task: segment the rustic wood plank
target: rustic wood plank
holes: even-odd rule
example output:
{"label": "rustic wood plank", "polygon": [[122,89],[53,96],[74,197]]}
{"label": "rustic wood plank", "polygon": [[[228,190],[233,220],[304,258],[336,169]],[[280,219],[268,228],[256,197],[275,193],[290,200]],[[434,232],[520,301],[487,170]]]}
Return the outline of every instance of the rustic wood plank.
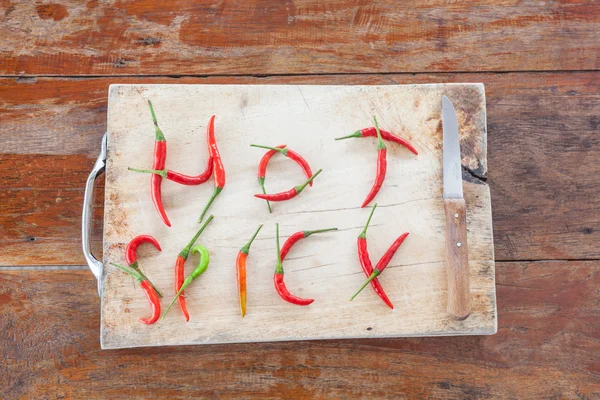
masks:
{"label": "rustic wood plank", "polygon": [[[600,258],[600,249],[596,244],[600,239],[600,189],[596,181],[600,151],[600,101],[600,72],[575,73],[495,74],[446,74],[272,77],[268,78],[236,77],[191,78],[41,79],[25,82],[0,78],[0,192],[3,199],[9,199],[15,212],[1,213],[3,220],[0,226],[0,265],[49,264],[83,264],[83,258],[79,250],[80,224],[80,206],[85,178],[99,150],[101,134],[106,130],[106,106],[108,85],[112,83],[229,83],[365,84],[453,82],[482,82],[486,85],[489,156],[489,174],[494,222],[495,252],[497,260]],[[28,208],[27,199],[34,191],[37,204],[49,207]],[[58,214],[64,222],[59,230],[48,227]],[[62,195],[71,190],[69,201],[55,203],[60,189]],[[25,164],[25,178],[19,183],[20,163]],[[28,190],[23,194],[7,193],[15,187]],[[102,203],[97,201],[97,216],[102,216]],[[100,240],[101,226],[97,224],[94,235]],[[66,178],[62,181],[57,169],[60,164]],[[20,213],[28,213],[28,223],[22,220]],[[59,158],[36,158],[41,154]]]}
{"label": "rustic wood plank", "polygon": [[263,398],[337,397],[396,398],[595,398],[600,396],[600,365],[595,357],[600,351],[599,300],[600,262],[567,262],[497,263],[499,330],[495,336],[481,337],[428,338],[300,342],[158,348],[101,351],[99,347],[99,303],[94,277],[86,271],[0,271],[0,346],[4,351],[2,391],[9,398],[56,397],[79,398],[120,396],[130,398],[157,397],[184,398],[197,395],[225,398],[256,396]]}
{"label": "rustic wood plank", "polygon": [[600,12],[595,1],[518,2],[507,0],[491,2],[483,0],[464,2],[421,1],[413,0],[399,2],[391,0],[350,2],[344,1],[299,0],[292,2],[274,2],[265,0],[212,2],[191,0],[163,3],[147,0],[111,3],[62,0],[51,3],[5,0],[0,5],[0,12],[4,15],[0,25],[0,36],[6,39],[0,46],[0,75],[83,75],[262,74],[418,72],[453,71],[587,70],[600,68],[600,45],[597,34]]}

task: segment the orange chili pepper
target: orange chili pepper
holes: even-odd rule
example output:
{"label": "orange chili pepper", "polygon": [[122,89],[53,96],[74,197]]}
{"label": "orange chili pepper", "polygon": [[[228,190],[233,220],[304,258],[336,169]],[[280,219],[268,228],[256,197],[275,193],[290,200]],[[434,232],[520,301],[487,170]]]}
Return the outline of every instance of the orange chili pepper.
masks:
{"label": "orange chili pepper", "polygon": [[244,317],[246,313],[246,299],[247,295],[246,276],[246,262],[250,247],[252,243],[263,226],[262,224],[261,224],[250,239],[242,248],[239,252],[236,261],[236,272],[238,288],[241,316]]}

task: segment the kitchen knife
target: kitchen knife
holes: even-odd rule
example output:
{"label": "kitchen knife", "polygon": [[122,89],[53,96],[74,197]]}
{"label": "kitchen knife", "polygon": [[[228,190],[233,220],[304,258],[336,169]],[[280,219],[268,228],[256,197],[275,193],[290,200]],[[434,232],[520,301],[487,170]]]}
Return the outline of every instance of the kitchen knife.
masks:
{"label": "kitchen knife", "polygon": [[466,214],[466,205],[463,195],[461,159],[458,125],[456,113],[451,101],[444,95],[442,101],[443,141],[443,195],[446,220],[445,259],[448,283],[448,291],[447,312],[459,320],[465,320],[470,315],[470,294]]}

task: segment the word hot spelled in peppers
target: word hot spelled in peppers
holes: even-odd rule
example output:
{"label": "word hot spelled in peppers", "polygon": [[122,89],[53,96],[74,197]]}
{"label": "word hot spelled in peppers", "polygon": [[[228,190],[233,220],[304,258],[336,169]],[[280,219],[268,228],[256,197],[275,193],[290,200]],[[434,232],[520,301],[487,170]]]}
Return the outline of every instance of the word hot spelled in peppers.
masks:
{"label": "word hot spelled in peppers", "polygon": [[250,239],[241,249],[238,253],[236,261],[236,273],[238,288],[241,316],[244,317],[246,313],[247,283],[246,282],[246,261],[249,253],[250,247],[256,237],[263,226],[262,224],[261,224]]}
{"label": "word hot spelled in peppers", "polygon": [[206,213],[218,195],[220,194],[224,187],[226,182],[226,177],[220,153],[216,144],[214,124],[215,116],[213,115],[210,119],[207,128],[207,140],[209,148],[209,154],[213,161],[214,190],[212,196],[202,212],[198,221],[201,223]]}
{"label": "word hot spelled in peppers", "polygon": [[367,196],[361,207],[363,208],[369,204],[372,201],[379,191],[382,185],[386,175],[387,169],[387,149],[385,144],[382,139],[379,127],[375,116],[373,117],[377,133],[378,141],[378,153],[377,170],[375,180],[371,190]]}
{"label": "word hot spelled in peppers", "polygon": [[[162,170],[165,168],[167,149],[167,144],[163,133],[159,127],[157,120],[151,101],[147,100],[149,105],[155,129],[155,138],[153,170]],[[171,224],[168,218],[162,202],[161,183],[162,185],[162,176],[155,174],[151,174],[151,193],[153,202],[158,213],[162,221],[170,228]]]}
{"label": "word hot spelled in peppers", "polygon": [[282,299],[288,302],[296,305],[305,306],[309,305],[314,302],[314,299],[306,299],[300,298],[291,294],[288,290],[284,282],[284,270],[283,270],[281,253],[279,237],[279,224],[276,224],[276,233],[277,255],[277,264],[274,275],[274,281],[275,289]]}
{"label": "word hot spelled in peppers", "polygon": [[214,217],[211,215],[205,223],[199,230],[192,239],[177,256],[175,266],[175,292],[177,296],[176,298],[179,302],[180,309],[181,309],[187,322],[189,319],[189,314],[186,305],[185,298],[181,289],[184,283],[184,266],[193,245]]}
{"label": "word hot spelled in peppers", "polygon": [[[188,287],[191,283],[207,270],[210,260],[208,250],[204,246],[200,245],[195,245],[191,250],[192,254],[199,253],[200,257],[199,263],[190,275],[188,275],[181,285],[174,298],[167,309],[163,315],[163,320],[177,299],[181,299],[184,289]],[[186,320],[189,320],[189,315]]]}
{"label": "word hot spelled in peppers", "polygon": [[135,270],[130,270],[120,265],[112,263],[112,265],[131,275],[137,280],[145,294],[151,306],[152,314],[150,318],[140,318],[140,322],[149,325],[154,324],[158,319],[160,315],[161,310],[160,305],[160,301],[158,295],[150,283],[144,275],[139,272]]}
{"label": "word hot spelled in peppers", "polygon": [[[358,257],[362,268],[368,279],[374,271],[368,251],[366,233],[372,217],[377,206],[375,202],[366,224],[363,230],[358,237],[357,242]],[[382,287],[378,279],[376,278],[371,281],[371,285],[376,293],[389,308],[394,309],[393,305]]]}

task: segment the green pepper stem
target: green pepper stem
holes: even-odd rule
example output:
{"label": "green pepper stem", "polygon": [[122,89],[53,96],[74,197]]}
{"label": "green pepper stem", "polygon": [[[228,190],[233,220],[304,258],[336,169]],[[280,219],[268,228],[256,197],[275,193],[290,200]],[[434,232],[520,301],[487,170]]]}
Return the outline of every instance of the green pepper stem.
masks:
{"label": "green pepper stem", "polygon": [[276,237],[277,257],[277,264],[275,272],[277,274],[284,274],[284,272],[281,259],[280,248],[279,228],[279,224],[277,222],[276,225]]}
{"label": "green pepper stem", "polygon": [[166,141],[166,140],[163,133],[159,127],[153,106],[150,100],[148,100],[148,102],[150,109],[153,121],[155,128],[155,140],[158,141]]}
{"label": "green pepper stem", "polygon": [[167,176],[167,170],[158,170],[144,169],[140,169],[129,167],[128,170],[131,171],[141,173],[147,173],[156,174],[161,176],[164,178],[168,177]]}
{"label": "green pepper stem", "polygon": [[212,214],[208,219],[195,235],[192,239],[186,246],[179,254],[182,257],[186,260],[187,260],[191,248],[194,244],[195,242],[207,226],[212,220],[214,217]]}
{"label": "green pepper stem", "polygon": [[142,274],[136,271],[127,269],[126,267],[113,263],[110,264],[116,267],[129,274],[137,279],[141,282],[145,280]]}
{"label": "green pepper stem", "polygon": [[[266,190],[264,185],[265,177],[259,177],[258,180],[260,186],[262,190],[263,194],[267,194]],[[272,211],[270,203],[267,199],[266,202],[268,207],[269,213],[272,213]]]}
{"label": "green pepper stem", "polygon": [[316,173],[311,176],[308,180],[301,185],[295,187],[295,188],[298,194],[299,193],[319,175],[322,171],[322,169],[319,169]]}
{"label": "green pepper stem", "polygon": [[328,229],[312,230],[303,231],[304,235],[305,238],[313,234],[326,232],[331,231],[336,231],[339,229],[337,228],[326,228]]}
{"label": "green pepper stem", "polygon": [[201,214],[198,220],[199,224],[203,219],[206,213],[216,198],[221,192],[224,188],[215,186],[214,189],[213,193],[207,204]]}
{"label": "green pepper stem", "polygon": [[263,226],[263,224],[260,224],[258,228],[250,239],[244,246],[240,251],[248,255],[250,247],[256,237]]}
{"label": "green pepper stem", "polygon": [[346,136],[335,138],[336,142],[338,140],[342,140],[352,138],[358,138],[362,137],[362,133],[359,129],[359,131],[357,131],[352,134]]}
{"label": "green pepper stem", "polygon": [[382,139],[378,123],[375,115],[373,118],[375,125],[376,130],[378,139],[378,149],[386,149],[386,146]]}
{"label": "green pepper stem", "polygon": [[192,277],[188,276],[177,293],[175,297],[170,304],[163,315],[162,317],[163,321],[164,319],[171,308],[174,304],[175,302],[182,293],[187,286],[191,283],[193,279],[189,279]]}
{"label": "green pepper stem", "polygon": [[261,148],[276,151],[286,156],[287,156],[288,150],[287,148],[279,148],[262,145],[252,144],[249,145],[252,147]]}
{"label": "green pepper stem", "polygon": [[351,297],[350,301],[352,301],[368,284],[379,275],[380,275],[380,272],[378,270],[374,270],[372,274],[370,275],[368,279],[356,293]]}
{"label": "green pepper stem", "polygon": [[372,217],[377,206],[377,203],[375,203],[369,216],[366,224],[363,230],[359,236],[359,238],[361,238],[366,239],[366,235],[368,227],[370,223]]}

